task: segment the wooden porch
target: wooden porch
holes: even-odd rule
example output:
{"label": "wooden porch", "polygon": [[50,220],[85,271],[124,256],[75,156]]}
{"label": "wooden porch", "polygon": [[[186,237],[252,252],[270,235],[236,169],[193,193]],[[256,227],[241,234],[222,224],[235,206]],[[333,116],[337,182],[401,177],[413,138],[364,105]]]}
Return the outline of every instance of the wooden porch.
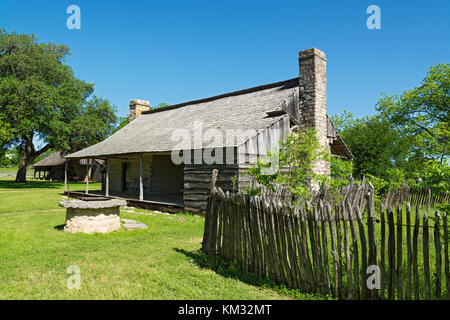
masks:
{"label": "wooden porch", "polygon": [[[183,173],[182,169],[174,179],[173,174],[174,170],[170,166],[170,153],[156,154],[139,154],[104,157],[106,166],[104,174],[104,184],[101,190],[89,190],[89,179],[86,179],[86,185],[85,190],[78,190],[72,191],[67,189],[67,165],[65,171],[65,194],[75,198],[84,197],[102,197],[125,200],[128,206],[170,212],[180,212],[184,211],[183,188]],[[90,165],[89,160],[86,164],[86,172],[89,172]]]}

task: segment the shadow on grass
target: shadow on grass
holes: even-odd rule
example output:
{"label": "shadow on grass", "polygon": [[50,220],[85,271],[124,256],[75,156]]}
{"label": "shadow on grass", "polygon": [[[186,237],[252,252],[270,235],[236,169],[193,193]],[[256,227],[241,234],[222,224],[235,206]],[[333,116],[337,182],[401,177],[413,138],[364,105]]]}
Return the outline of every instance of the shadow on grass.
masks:
{"label": "shadow on grass", "polygon": [[57,230],[59,231],[63,231],[65,226],[65,224],[60,224],[62,225],[58,225],[53,228]]}
{"label": "shadow on grass", "polygon": [[248,284],[273,290],[281,294],[288,295],[295,299],[305,299],[305,298],[317,300],[328,299],[322,296],[301,292],[297,289],[291,289],[282,284],[278,284],[272,280],[267,278],[262,278],[252,273],[247,273],[239,268],[236,264],[226,261],[216,256],[208,256],[200,250],[190,252],[183,249],[175,248],[173,249],[177,252],[183,254],[188,257],[198,266],[202,268],[206,268],[212,270],[223,277],[239,280]]}

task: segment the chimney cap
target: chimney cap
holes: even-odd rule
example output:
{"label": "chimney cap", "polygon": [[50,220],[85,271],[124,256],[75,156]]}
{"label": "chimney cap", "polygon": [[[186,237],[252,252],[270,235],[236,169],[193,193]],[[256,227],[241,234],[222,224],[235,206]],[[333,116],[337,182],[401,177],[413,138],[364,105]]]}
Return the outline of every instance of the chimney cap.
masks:
{"label": "chimney cap", "polygon": [[326,60],[326,54],[322,51],[316,48],[311,48],[309,49],[303,50],[299,52],[299,59],[305,59],[309,58],[313,56],[317,56],[325,60]]}
{"label": "chimney cap", "polygon": [[149,107],[150,106],[150,102],[146,100],[138,99],[134,99],[130,101],[129,105],[131,106],[140,105]]}

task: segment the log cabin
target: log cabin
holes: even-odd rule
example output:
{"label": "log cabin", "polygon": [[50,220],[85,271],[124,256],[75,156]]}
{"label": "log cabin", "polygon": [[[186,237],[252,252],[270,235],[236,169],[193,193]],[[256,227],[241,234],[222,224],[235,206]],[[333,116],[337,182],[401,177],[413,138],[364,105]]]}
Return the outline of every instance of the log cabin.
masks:
{"label": "log cabin", "polygon": [[[148,101],[136,99],[130,102],[130,123],[100,143],[66,156],[69,159],[102,159],[106,161],[106,178],[103,196],[128,199],[136,206],[152,207],[151,204],[165,205],[182,210],[203,212],[206,208],[212,169],[218,169],[217,186],[225,190],[242,189],[250,183],[246,170],[269,151],[278,146],[278,141],[296,127],[309,126],[316,129],[320,143],[331,151],[332,155],[351,160],[353,156],[339,135],[327,115],[326,89],[327,85],[325,53],[315,48],[299,51],[299,77],[282,81],[152,110]],[[329,163],[319,163],[317,170],[323,172],[329,171]]]}
{"label": "log cabin", "polygon": [[[67,179],[70,181],[86,181],[86,176],[88,176],[91,182],[98,182],[102,181],[102,172],[104,164],[104,161],[100,159],[95,160],[91,159],[67,160],[59,151],[53,153],[32,165],[34,172],[34,179],[43,180],[60,181],[64,181],[65,177],[65,167],[67,163]],[[85,175],[87,171],[88,175]]]}

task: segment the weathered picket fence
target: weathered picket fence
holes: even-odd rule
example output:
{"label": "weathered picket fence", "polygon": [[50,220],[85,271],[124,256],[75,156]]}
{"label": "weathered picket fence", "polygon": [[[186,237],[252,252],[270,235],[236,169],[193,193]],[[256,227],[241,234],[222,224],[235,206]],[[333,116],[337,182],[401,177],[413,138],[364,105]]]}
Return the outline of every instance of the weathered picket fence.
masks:
{"label": "weathered picket fence", "polygon": [[[369,185],[349,186],[341,204],[337,205],[317,197],[313,203],[294,206],[276,199],[257,196],[251,197],[236,193],[227,193],[213,187],[209,199],[202,248],[205,253],[218,256],[235,263],[244,270],[306,292],[318,293],[344,299],[450,299],[447,215],[436,212],[430,215],[420,212],[420,205],[413,208],[407,203],[394,208],[374,208],[373,190]],[[414,224],[410,215],[415,211]]]}
{"label": "weathered picket fence", "polygon": [[431,207],[435,206],[437,204],[450,202],[450,193],[445,191],[439,190],[435,188],[426,186],[417,188],[410,188],[409,186],[405,186],[397,189],[390,190],[385,196],[383,200],[386,206],[394,206],[399,203],[408,201],[412,205],[417,205]]}

